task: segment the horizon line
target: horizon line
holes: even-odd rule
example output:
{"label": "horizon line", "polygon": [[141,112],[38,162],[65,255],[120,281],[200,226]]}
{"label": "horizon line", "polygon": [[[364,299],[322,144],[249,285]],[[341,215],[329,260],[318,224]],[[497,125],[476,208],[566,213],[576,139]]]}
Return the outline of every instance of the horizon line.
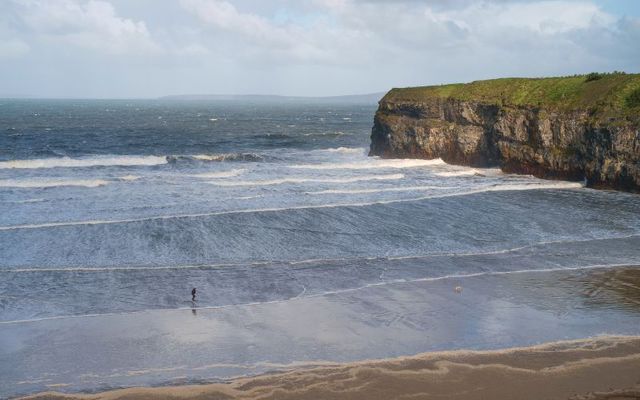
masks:
{"label": "horizon line", "polygon": [[121,97],[106,97],[62,96],[45,96],[33,95],[11,94],[0,94],[0,100],[168,100],[173,98],[188,97],[227,97],[231,98],[235,97],[240,98],[246,97],[265,98],[298,99],[320,99],[337,98],[360,97],[383,95],[389,91],[382,91],[363,93],[335,95],[320,95],[320,96],[306,95],[261,94],[250,93],[244,94],[220,94],[212,93],[208,94],[204,93],[197,94],[193,93],[163,95],[159,96]]}

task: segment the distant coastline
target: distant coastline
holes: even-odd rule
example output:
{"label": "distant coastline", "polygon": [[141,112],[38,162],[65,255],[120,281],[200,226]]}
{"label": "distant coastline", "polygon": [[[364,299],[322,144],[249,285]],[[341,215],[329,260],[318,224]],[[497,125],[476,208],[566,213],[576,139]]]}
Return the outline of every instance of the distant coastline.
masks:
{"label": "distant coastline", "polygon": [[376,105],[386,92],[376,92],[377,93],[329,96],[296,96],[261,94],[187,94],[169,95],[157,97],[119,97],[115,98],[91,97],[50,97],[16,94],[0,94],[0,100],[89,100],[104,101],[111,100],[118,101],[123,100],[142,101],[146,100],[151,101],[157,100],[162,101],[222,101],[256,103],[301,103],[322,104],[326,103],[335,104],[367,104]]}
{"label": "distant coastline", "polygon": [[375,104],[384,96],[384,92],[375,93],[354,95],[332,96],[298,96],[266,95],[253,94],[241,95],[217,94],[195,94],[171,95],[159,97],[158,100],[187,101],[237,101],[260,102],[297,102],[320,103],[333,103],[356,104],[360,103]]}

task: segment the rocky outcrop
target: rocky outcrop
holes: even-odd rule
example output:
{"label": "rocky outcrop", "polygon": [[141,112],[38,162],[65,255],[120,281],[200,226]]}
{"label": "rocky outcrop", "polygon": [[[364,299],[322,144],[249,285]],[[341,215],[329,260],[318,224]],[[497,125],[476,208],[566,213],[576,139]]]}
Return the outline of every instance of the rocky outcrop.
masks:
{"label": "rocky outcrop", "polygon": [[640,133],[638,124],[629,119],[611,119],[604,121],[593,117],[593,110],[587,109],[560,110],[539,105],[511,105],[493,101],[467,99],[463,100],[445,96],[428,96],[418,99],[405,99],[395,93],[384,97],[380,102],[371,136],[370,154],[390,158],[440,158],[448,163],[479,167],[498,166],[506,172],[528,174],[543,178],[574,180],[586,180],[588,187],[610,188],[640,192]]}

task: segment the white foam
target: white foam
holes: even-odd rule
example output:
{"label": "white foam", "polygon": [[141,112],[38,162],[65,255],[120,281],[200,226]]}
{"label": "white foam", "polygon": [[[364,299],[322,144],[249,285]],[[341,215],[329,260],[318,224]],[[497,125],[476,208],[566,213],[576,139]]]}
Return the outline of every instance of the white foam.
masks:
{"label": "white foam", "polygon": [[321,170],[333,170],[337,169],[346,170],[371,169],[392,168],[396,169],[422,167],[446,164],[440,159],[427,160],[417,159],[381,159],[373,157],[364,162],[346,163],[336,163],[314,164],[291,165],[290,168],[298,169]]}
{"label": "white foam", "polygon": [[500,185],[453,193],[439,194],[403,199],[349,203],[335,203],[315,205],[306,205],[287,207],[279,207],[255,209],[234,210],[192,214],[166,215],[132,219],[110,220],[92,220],[61,222],[0,226],[0,231],[22,229],[35,229],[65,226],[94,225],[127,223],[184,218],[195,218],[222,215],[250,213],[286,211],[293,210],[316,209],[344,207],[359,207],[410,202],[439,198],[462,196],[487,192],[555,189],[572,189],[583,188],[582,183],[566,182],[559,181],[536,184],[508,185]]}
{"label": "white foam", "polygon": [[208,161],[216,161],[218,160],[223,156],[219,155],[211,155],[202,154],[198,155],[192,155],[191,157],[194,159]]}
{"label": "white foam", "polygon": [[305,194],[312,195],[342,194],[370,194],[374,193],[395,192],[420,191],[429,190],[440,190],[455,189],[455,187],[429,186],[414,186],[412,187],[400,187],[388,188],[366,189],[333,189],[311,192],[305,192]]}
{"label": "white foam", "polygon": [[[256,267],[289,265],[293,266],[306,264],[343,262],[348,264],[360,261],[371,261],[422,260],[447,257],[470,257],[514,253],[524,250],[550,245],[573,243],[582,243],[613,240],[621,240],[640,237],[640,234],[629,234],[627,235],[617,235],[598,238],[575,238],[535,242],[520,246],[502,249],[482,251],[460,252],[440,252],[415,255],[393,256],[354,257],[330,258],[317,258],[297,260],[279,260],[212,264],[183,265],[147,266],[123,266],[101,267],[36,267],[0,269],[0,273],[52,272],[93,272],[98,273],[114,271],[157,270],[202,269],[213,269],[229,267],[238,267],[247,266]],[[637,266],[636,264],[624,264],[622,265]],[[561,268],[574,268],[569,266]]]}
{"label": "white foam", "polygon": [[455,171],[439,172],[433,174],[440,177],[456,177],[465,176],[484,175],[480,171],[473,169],[469,170],[463,170]]}
{"label": "white foam", "polygon": [[319,150],[320,151],[333,153],[354,154],[363,154],[366,152],[366,148],[355,148],[343,147],[339,147],[337,148],[331,148]]}
{"label": "white foam", "polygon": [[183,157],[201,161],[260,161],[264,159],[261,155],[253,153],[223,153],[221,154],[200,154],[187,156],[183,156]]}
{"label": "white foam", "polygon": [[0,180],[0,187],[29,188],[45,188],[69,186],[75,186],[92,188],[106,185],[110,182],[101,179],[85,180],[73,180],[57,179],[28,179],[16,180],[14,179]]}
{"label": "white foam", "polygon": [[4,203],[23,204],[32,203],[45,202],[49,200],[42,198],[36,198],[34,199],[17,200],[11,201],[4,201]]}
{"label": "white foam", "polygon": [[372,283],[357,287],[325,292],[307,296],[308,298],[320,297],[357,291],[365,289],[383,286],[399,284],[406,284],[424,282],[433,282],[445,280],[472,278],[483,276],[493,276],[516,275],[536,273],[545,273],[579,271],[584,270],[605,269],[627,267],[637,267],[637,264],[629,263],[619,263],[617,264],[597,264],[584,266],[570,267],[545,268],[535,269],[527,269],[508,271],[491,271],[463,274],[455,274],[436,277],[430,277],[411,279],[398,279],[387,281]]}
{"label": "white foam", "polygon": [[[554,182],[544,181],[539,183],[521,184],[505,184],[481,187],[460,192],[453,192],[414,199],[391,200],[390,202],[410,201],[434,198],[467,195],[485,192],[516,191],[531,190],[554,189],[570,189],[583,188],[584,184],[577,182],[572,182],[558,181]],[[314,195],[337,194],[365,194],[389,192],[399,192],[433,190],[454,190],[458,187],[434,186],[414,186],[412,187],[400,187],[388,188],[366,189],[334,189],[312,192],[305,192],[305,194]],[[381,204],[387,202],[377,202]]]}
{"label": "white foam", "polygon": [[140,179],[140,176],[130,175],[124,175],[126,176],[122,176],[118,179],[125,181],[134,181]]}
{"label": "white foam", "polygon": [[96,156],[92,157],[74,158],[67,157],[38,159],[16,160],[6,161],[0,162],[0,169],[28,169],[51,168],[68,168],[81,167],[104,166],[147,166],[158,165],[167,163],[166,157],[160,156]]}
{"label": "white foam", "polygon": [[344,178],[321,178],[299,177],[282,178],[278,179],[246,181],[235,181],[231,182],[225,181],[213,181],[208,183],[220,186],[234,187],[237,186],[262,186],[277,185],[291,183],[296,183],[294,184],[311,182],[318,183],[349,183],[365,181],[394,180],[404,179],[404,174],[388,174],[386,175],[382,175],[364,176]]}
{"label": "white foam", "polygon": [[193,177],[209,179],[207,178],[222,178],[235,177],[240,175],[247,171],[245,169],[232,169],[234,170],[216,172],[212,172],[197,174],[192,174],[187,176]]}
{"label": "white foam", "polygon": [[543,181],[541,182],[532,183],[514,184],[503,184],[491,186],[480,190],[481,191],[512,191],[531,190],[554,189],[576,189],[583,188],[586,186],[580,182],[554,181]]}
{"label": "white foam", "polygon": [[155,270],[160,271],[165,270],[214,269],[227,267],[256,266],[263,266],[273,264],[273,262],[259,262],[247,263],[229,263],[198,265],[184,265],[162,266],[150,266],[130,267],[126,266],[102,267],[71,267],[35,268],[0,269],[0,273],[16,273],[49,272],[91,272],[98,273],[116,271],[138,271]]}
{"label": "white foam", "polygon": [[302,136],[336,136],[351,135],[351,133],[347,133],[340,131],[337,131],[333,132],[323,132],[307,133]]}
{"label": "white foam", "polygon": [[252,153],[221,153],[219,154],[205,154],[183,155],[170,155],[166,156],[167,162],[172,163],[200,161],[209,162],[231,162],[235,161],[254,162],[259,162],[264,161],[264,157],[258,154]]}

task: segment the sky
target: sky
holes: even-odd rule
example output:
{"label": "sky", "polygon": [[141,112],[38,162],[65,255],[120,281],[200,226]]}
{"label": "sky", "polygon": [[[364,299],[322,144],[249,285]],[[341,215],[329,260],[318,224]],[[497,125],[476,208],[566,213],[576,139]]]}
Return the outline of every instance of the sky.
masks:
{"label": "sky", "polygon": [[640,0],[631,0],[295,0],[0,0],[0,96],[83,98],[142,98],[181,94],[262,94],[321,96],[382,92],[394,87],[437,84],[516,76],[535,77],[618,70],[640,72]]}

